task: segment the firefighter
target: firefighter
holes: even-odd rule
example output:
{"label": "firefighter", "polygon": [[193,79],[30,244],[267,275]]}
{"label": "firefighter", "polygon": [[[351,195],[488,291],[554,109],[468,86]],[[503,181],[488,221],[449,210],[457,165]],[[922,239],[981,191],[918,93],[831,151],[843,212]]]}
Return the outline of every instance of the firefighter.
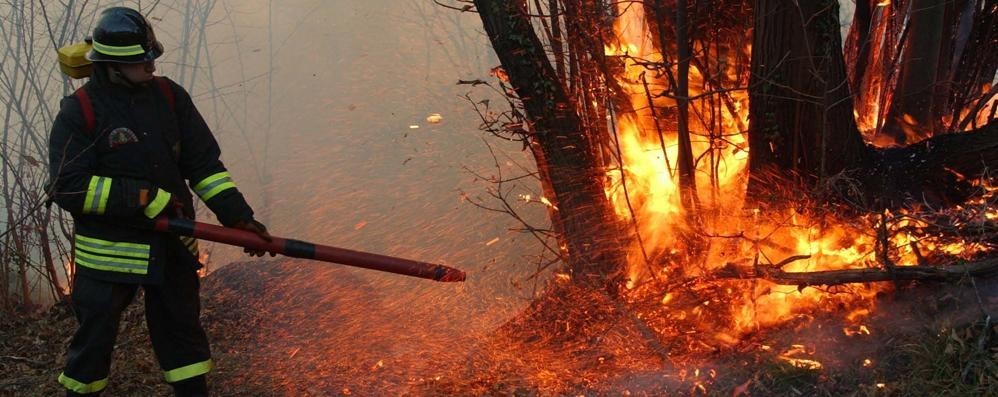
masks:
{"label": "firefighter", "polygon": [[[213,368],[208,343],[199,319],[200,312],[197,244],[194,240],[151,231],[151,219],[161,216],[194,218],[193,191],[224,225],[250,231],[266,240],[270,238],[265,226],[254,219],[254,214],[220,160],[220,147],[184,88],[163,77],[154,77],[155,61],[164,51],[147,20],[134,9],[115,7],[102,11],[92,36],[92,48],[85,57],[94,64],[90,80],[74,94],[64,98],[50,134],[50,199],[74,216],[73,254],[76,272],[71,299],[79,326],[69,346],[66,367],[58,379],[70,396],[99,394],[106,386],[121,313],[133,299],[139,286],[143,287],[146,319],[153,347],[165,379],[179,396],[207,396],[206,374]],[[246,251],[252,255],[263,255],[257,251]]]}

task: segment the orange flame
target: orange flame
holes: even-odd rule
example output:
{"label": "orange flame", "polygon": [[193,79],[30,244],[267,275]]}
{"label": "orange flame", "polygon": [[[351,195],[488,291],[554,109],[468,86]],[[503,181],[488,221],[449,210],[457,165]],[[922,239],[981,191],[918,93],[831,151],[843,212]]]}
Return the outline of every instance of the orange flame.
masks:
{"label": "orange flame", "polygon": [[[666,273],[667,268],[681,266],[685,275],[703,275],[730,263],[747,269],[754,262],[771,264],[795,255],[808,255],[807,259],[787,263],[781,270],[799,272],[877,267],[875,226],[881,219],[867,216],[850,222],[802,213],[792,209],[763,214],[759,210],[745,211],[743,207],[747,177],[748,146],[746,133],[748,122],[748,93],[742,89],[716,93],[718,78],[726,86],[738,86],[747,79],[732,61],[709,82],[694,64],[689,69],[690,98],[726,95],[727,107],[716,100],[691,100],[689,104],[693,157],[698,159],[696,181],[701,204],[696,225],[692,225],[681,200],[676,168],[678,132],[659,116],[664,109],[677,107],[674,98],[648,95],[670,89],[664,77],[647,70],[646,63],[663,63],[665,50],[655,48],[642,8],[618,3],[619,17],[615,23],[617,42],[606,46],[606,55],[622,58],[624,68],[616,78],[630,101],[630,110],[616,114],[614,120],[621,157],[618,168],[608,170],[606,194],[620,219],[635,223],[644,243],[629,247],[628,289],[651,277]],[[787,321],[799,313],[818,308],[839,305],[851,309],[849,321],[857,321],[872,310],[874,294],[890,286],[853,285],[850,296],[833,295],[820,289],[778,285],[760,280],[741,292],[740,300],[732,302],[731,328],[738,333]],[[919,254],[913,247],[915,241],[927,250],[957,254],[973,251],[975,247],[962,244],[937,244],[898,230],[919,226],[918,221],[905,219],[892,224],[891,250],[898,266],[919,264]],[[697,263],[678,262],[676,256],[685,251],[683,235],[718,236],[741,236],[737,239],[710,237],[706,255]],[[859,117],[857,121],[866,129],[875,129],[880,119]],[[695,47],[693,52],[716,56],[719,49]],[[863,114],[879,115],[878,104],[868,103]],[[821,363],[787,359],[794,363],[819,368]],[[665,308],[674,298],[670,292],[661,299]],[[692,115],[720,115],[714,121]],[[717,332],[722,342],[732,336]],[[856,333],[870,332],[862,326]]]}

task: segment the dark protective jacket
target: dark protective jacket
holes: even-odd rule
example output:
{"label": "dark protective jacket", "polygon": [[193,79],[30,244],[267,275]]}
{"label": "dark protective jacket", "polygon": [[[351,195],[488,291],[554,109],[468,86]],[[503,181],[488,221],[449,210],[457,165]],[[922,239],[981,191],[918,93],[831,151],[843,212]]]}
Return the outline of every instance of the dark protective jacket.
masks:
{"label": "dark protective jacket", "polygon": [[[75,95],[65,97],[51,131],[49,144],[50,198],[74,217],[74,260],[78,274],[113,282],[161,284],[164,265],[165,250],[182,250],[196,256],[196,242],[151,230],[152,219],[158,215],[179,212],[185,217],[194,218],[193,199],[188,184],[225,226],[253,219],[253,211],[236,187],[220,159],[220,149],[209,128],[195,107],[189,94],[177,84],[168,80],[173,102],[153,82],[136,87],[128,87],[111,82],[105,68],[95,64],[93,76],[84,86],[96,117],[93,131],[87,131],[82,105]],[[148,205],[140,205],[141,190],[148,191]],[[182,204],[182,209],[173,208],[170,202]]]}

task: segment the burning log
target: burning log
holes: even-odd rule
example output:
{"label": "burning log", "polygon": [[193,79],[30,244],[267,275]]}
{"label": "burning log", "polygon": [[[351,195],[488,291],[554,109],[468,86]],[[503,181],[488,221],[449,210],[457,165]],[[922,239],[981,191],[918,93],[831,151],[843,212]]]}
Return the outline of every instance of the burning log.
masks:
{"label": "burning log", "polygon": [[947,266],[897,266],[890,270],[874,268],[819,271],[807,272],[789,272],[782,270],[782,266],[793,261],[807,258],[809,256],[795,256],[774,265],[758,264],[751,270],[728,265],[716,274],[720,278],[735,278],[740,279],[755,278],[762,279],[781,285],[795,285],[802,289],[808,286],[823,285],[827,286],[854,283],[862,283],[892,281],[912,281],[917,280],[947,282],[957,281],[965,277],[986,278],[998,275],[998,257],[972,262],[954,264]]}

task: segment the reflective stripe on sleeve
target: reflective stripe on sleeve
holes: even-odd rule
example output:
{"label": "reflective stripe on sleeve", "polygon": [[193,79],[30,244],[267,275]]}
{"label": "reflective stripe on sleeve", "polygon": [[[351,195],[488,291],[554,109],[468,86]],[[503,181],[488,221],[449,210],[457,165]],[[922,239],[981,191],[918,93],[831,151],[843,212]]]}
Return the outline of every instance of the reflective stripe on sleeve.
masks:
{"label": "reflective stripe on sleeve", "polygon": [[92,176],[90,180],[84,202],[83,211],[84,214],[91,214],[102,215],[105,213],[106,207],[110,194],[112,179],[110,178],[98,176]]}
{"label": "reflective stripe on sleeve", "polygon": [[211,359],[208,360],[192,364],[178,368],[166,371],[164,371],[164,375],[166,382],[173,383],[208,373],[213,367],[213,363]]}
{"label": "reflective stripe on sleeve", "polygon": [[200,198],[206,202],[218,194],[226,190],[236,188],[236,186],[232,180],[230,174],[224,171],[212,175],[205,178],[196,184],[193,189]]}
{"label": "reflective stripe on sleeve", "polygon": [[155,198],[147,206],[143,211],[146,217],[151,219],[159,215],[168,204],[172,195],[168,192],[162,189],[158,189]]}
{"label": "reflective stripe on sleeve", "polygon": [[116,46],[103,44],[96,41],[92,42],[93,49],[102,54],[113,56],[127,56],[144,54],[145,52],[141,45]]}
{"label": "reflective stripe on sleeve", "polygon": [[69,377],[62,373],[58,378],[59,383],[63,385],[66,388],[76,393],[83,394],[94,393],[103,390],[107,385],[108,379],[106,378],[88,383],[84,383]]}

